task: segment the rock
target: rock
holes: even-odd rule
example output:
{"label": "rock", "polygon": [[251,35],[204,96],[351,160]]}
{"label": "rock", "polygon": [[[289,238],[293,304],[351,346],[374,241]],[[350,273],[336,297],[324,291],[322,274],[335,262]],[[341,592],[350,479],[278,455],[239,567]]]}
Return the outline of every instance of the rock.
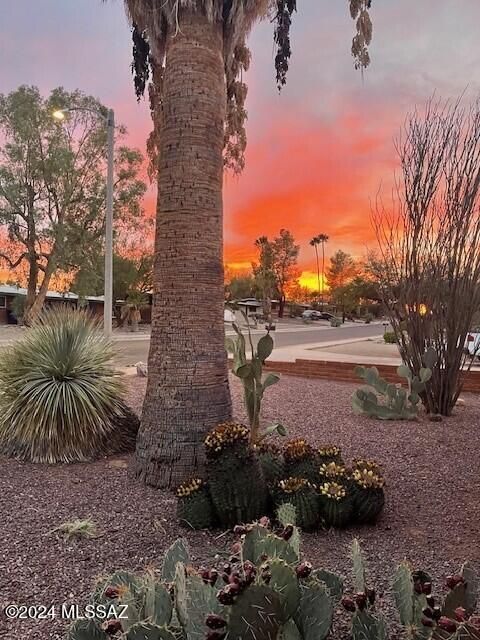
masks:
{"label": "rock", "polygon": [[135,365],[137,373],[137,376],[142,377],[147,377],[147,364],[142,362],[137,362]]}
{"label": "rock", "polygon": [[464,409],[466,406],[466,402],[464,398],[460,397],[459,397],[456,403],[456,408],[459,408]]}

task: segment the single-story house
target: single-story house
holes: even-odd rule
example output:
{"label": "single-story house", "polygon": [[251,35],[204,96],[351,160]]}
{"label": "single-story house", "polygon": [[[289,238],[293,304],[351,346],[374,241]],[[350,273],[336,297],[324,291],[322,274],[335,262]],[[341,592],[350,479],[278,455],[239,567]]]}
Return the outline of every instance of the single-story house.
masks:
{"label": "single-story house", "polygon": [[[65,292],[47,291],[45,306],[50,307],[59,304],[68,304],[74,307],[78,307],[81,299],[82,301],[82,306],[87,308],[95,315],[99,316],[103,315],[104,300],[103,296],[88,296],[82,299],[77,294],[70,292]],[[12,312],[12,303],[16,296],[26,296],[27,290],[23,288],[12,285],[0,284],[0,324],[16,324],[17,320]]]}

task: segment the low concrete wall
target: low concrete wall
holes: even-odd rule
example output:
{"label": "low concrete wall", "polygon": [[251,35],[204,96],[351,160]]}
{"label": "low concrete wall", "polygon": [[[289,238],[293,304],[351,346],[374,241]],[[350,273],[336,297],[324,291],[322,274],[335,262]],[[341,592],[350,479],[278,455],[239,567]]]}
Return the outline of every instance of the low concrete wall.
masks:
{"label": "low concrete wall", "polygon": [[[357,365],[353,363],[338,362],[318,360],[296,359],[295,362],[267,362],[264,368],[268,371],[309,378],[313,378],[346,382],[354,382],[361,385],[361,380],[354,374],[354,369]],[[463,391],[467,392],[480,393],[480,371],[471,371],[465,373]],[[381,376],[390,382],[397,383],[402,380],[396,374],[397,365],[376,365],[379,371]]]}

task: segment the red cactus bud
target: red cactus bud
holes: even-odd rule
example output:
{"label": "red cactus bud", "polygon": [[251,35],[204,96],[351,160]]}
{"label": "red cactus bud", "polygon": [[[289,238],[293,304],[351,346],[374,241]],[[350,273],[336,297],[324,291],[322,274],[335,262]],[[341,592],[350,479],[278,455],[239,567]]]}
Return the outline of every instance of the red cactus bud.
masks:
{"label": "red cactus bud", "polygon": [[247,533],[247,529],[245,526],[241,525],[236,525],[233,530],[233,533],[236,535],[242,535]]}
{"label": "red cactus bud", "polygon": [[256,573],[256,566],[250,561],[248,560],[244,562],[243,567],[245,573]]}
{"label": "red cactus bud", "polygon": [[435,606],[432,611],[433,611],[433,619],[437,621],[441,618],[441,613],[442,615],[441,609],[439,606]]}
{"label": "red cactus bud", "polygon": [[281,535],[282,538],[287,541],[292,537],[294,530],[294,529],[293,525],[289,524],[284,528],[284,529]]}
{"label": "red cactus bud", "polygon": [[376,594],[374,589],[372,588],[367,588],[366,590],[366,594],[369,602],[372,606],[375,602]]}
{"label": "red cactus bud", "polygon": [[240,583],[231,583],[224,588],[224,591],[228,589],[228,592],[234,596],[238,595],[241,591],[242,587]]}
{"label": "red cactus bud", "polygon": [[344,608],[348,611],[351,612],[355,612],[356,608],[356,607],[355,603],[353,599],[347,596],[346,596],[342,598],[341,603]]}
{"label": "red cactus bud", "polygon": [[422,612],[423,616],[430,619],[433,619],[433,610],[429,607],[427,607],[422,610]]}
{"label": "red cactus bud", "polygon": [[226,626],[226,620],[220,616],[215,614],[208,614],[205,621],[206,626],[210,628],[211,629],[220,629]]}
{"label": "red cactus bud", "polygon": [[415,580],[414,583],[414,591],[419,594],[422,594],[423,592],[423,588],[422,584],[420,580]]}
{"label": "red cactus bud", "polygon": [[422,590],[423,594],[428,595],[430,595],[432,590],[432,586],[431,582],[424,582],[422,586]]}
{"label": "red cactus bud", "polygon": [[421,620],[422,625],[428,627],[433,627],[434,623],[433,620],[425,617],[424,616]]}
{"label": "red cactus bud", "polygon": [[242,580],[240,574],[237,572],[235,572],[228,576],[228,583],[231,584],[240,584]]}
{"label": "red cactus bud", "polygon": [[298,578],[301,579],[306,579],[311,573],[313,568],[310,562],[304,562],[302,563],[296,567],[296,573]]}
{"label": "red cactus bud", "polygon": [[454,621],[445,616],[441,616],[437,623],[439,627],[441,629],[451,633],[455,632],[457,627],[457,623]]}
{"label": "red cactus bud", "polygon": [[232,605],[234,601],[234,596],[227,587],[224,588],[217,593],[217,598],[221,604],[226,605]]}
{"label": "red cactus bud", "polygon": [[466,611],[464,607],[459,606],[455,609],[454,614],[457,621],[462,622],[466,620]]}
{"label": "red cactus bud", "polygon": [[226,631],[210,630],[209,630],[206,635],[206,640],[223,640],[226,636]]}
{"label": "red cactus bud", "polygon": [[270,520],[267,516],[262,516],[264,517],[260,518],[259,523],[261,526],[268,528],[270,528]]}
{"label": "red cactus bud", "polygon": [[113,636],[117,633],[122,630],[122,628],[121,621],[116,619],[111,619],[107,621],[102,626],[105,633],[109,636]]}
{"label": "red cactus bud", "polygon": [[119,587],[115,586],[110,586],[105,589],[104,594],[106,598],[113,599],[118,598],[118,597],[120,593]]}
{"label": "red cactus bud", "polygon": [[356,604],[360,611],[364,610],[366,606],[367,602],[367,596],[364,592],[360,592],[356,594],[355,599]]}
{"label": "red cactus bud", "polygon": [[457,574],[458,575],[452,575],[447,577],[446,582],[447,587],[451,589],[453,589],[459,584],[464,582],[464,580],[462,576]]}
{"label": "red cactus bud", "polygon": [[242,550],[242,546],[241,542],[237,542],[233,544],[232,544],[230,548],[230,552],[237,557],[240,556]]}
{"label": "red cactus bud", "polygon": [[429,607],[432,608],[435,606],[435,598],[432,596],[430,595],[426,597],[426,601]]}
{"label": "red cactus bud", "polygon": [[230,563],[225,563],[222,568],[223,572],[229,575],[230,575],[231,571],[232,571],[232,567]]}
{"label": "red cactus bud", "polygon": [[211,586],[214,586],[218,578],[218,571],[215,569],[211,569],[208,573],[208,581]]}

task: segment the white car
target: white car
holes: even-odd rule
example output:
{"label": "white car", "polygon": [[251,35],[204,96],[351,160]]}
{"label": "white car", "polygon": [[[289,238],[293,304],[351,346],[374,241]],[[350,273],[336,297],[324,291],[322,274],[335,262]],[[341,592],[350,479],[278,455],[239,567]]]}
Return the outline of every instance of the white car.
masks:
{"label": "white car", "polygon": [[467,336],[465,344],[465,350],[473,357],[477,357],[480,361],[480,329],[476,328],[470,332]]}

